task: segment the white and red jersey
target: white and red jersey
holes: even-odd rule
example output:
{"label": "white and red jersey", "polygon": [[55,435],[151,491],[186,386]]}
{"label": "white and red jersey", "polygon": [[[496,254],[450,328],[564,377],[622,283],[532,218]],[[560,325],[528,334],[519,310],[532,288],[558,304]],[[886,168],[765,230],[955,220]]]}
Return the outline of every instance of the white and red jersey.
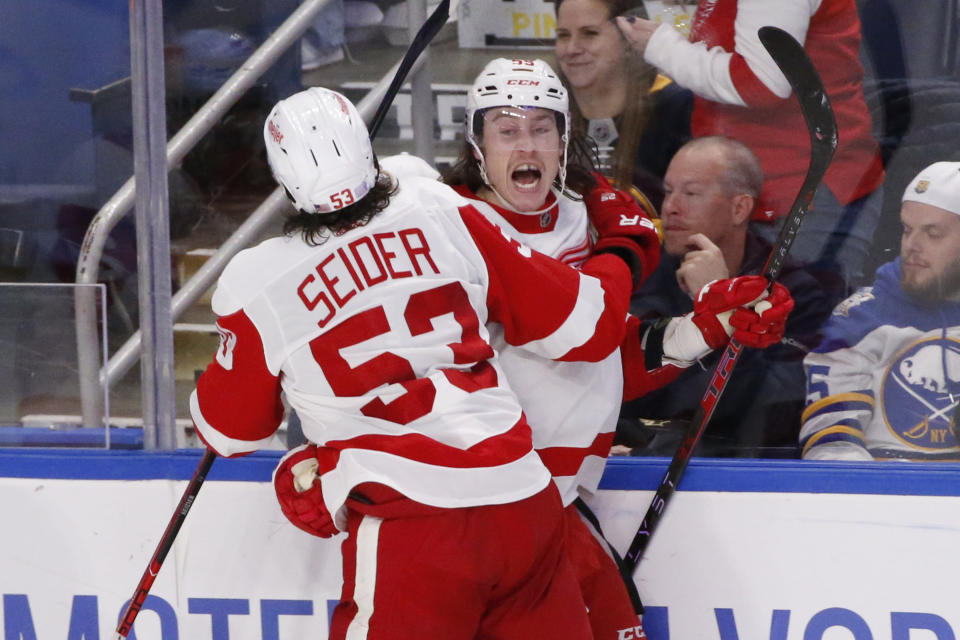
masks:
{"label": "white and red jersey", "polygon": [[[593,493],[599,483],[614,436],[624,385],[620,349],[599,362],[563,362],[549,361],[512,346],[504,338],[502,328],[490,325],[494,346],[501,355],[500,362],[532,428],[534,445],[553,476],[565,505],[572,503],[581,488]],[[590,255],[593,244],[586,207],[582,201],[575,201],[565,196],[553,200],[555,205],[542,214],[520,214],[481,200],[465,186],[456,186],[458,193],[472,199],[475,208],[513,237],[538,251],[580,268]],[[534,289],[540,283],[529,283]]]}
{"label": "white and red jersey", "polygon": [[883,180],[884,174],[877,144],[871,133],[872,121],[863,96],[863,69],[859,59],[860,23],[855,0],[701,0],[694,15],[689,42],[674,28],[662,25],[652,36],[645,51],[645,59],[695,94],[691,127],[694,137],[719,134],[743,141],[759,157],[764,173],[764,186],[754,219],[769,220],[786,215],[805,175],[810,152],[809,135],[796,97],[792,95],[789,84],[759,40],[758,28],[768,25],[782,28],[801,42],[821,77],[837,119],[838,147],[824,181],[843,205],[872,192]]}
{"label": "white and red jersey", "polygon": [[381,483],[422,504],[448,508],[512,502],[532,495],[548,484],[550,476],[533,449],[530,430],[491,345],[487,321],[500,323],[506,341],[549,359],[602,360],[622,341],[630,287],[629,269],[614,256],[578,272],[511,240],[445,185],[430,180],[408,178],[388,206],[369,223],[311,247],[298,236],[270,239],[235,256],[224,270],[212,300],[222,344],[191,398],[191,413],[202,439],[220,455],[241,455],[263,447],[282,421],[281,390],[300,417],[306,437],[324,449],[330,468],[320,470],[324,496],[329,511],[336,515],[353,487],[366,482]]}

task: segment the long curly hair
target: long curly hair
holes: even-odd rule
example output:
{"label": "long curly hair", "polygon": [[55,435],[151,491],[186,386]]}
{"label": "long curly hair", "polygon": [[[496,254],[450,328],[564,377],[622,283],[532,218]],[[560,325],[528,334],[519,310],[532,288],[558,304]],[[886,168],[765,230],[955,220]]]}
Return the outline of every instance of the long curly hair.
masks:
{"label": "long curly hair", "polygon": [[[644,61],[642,56],[629,47],[624,39],[625,49],[623,63],[626,68],[626,77],[632,79],[627,84],[625,107],[619,117],[617,141],[611,155],[611,170],[614,183],[622,188],[634,183],[634,168],[640,139],[650,119],[652,107],[649,95],[657,75],[656,68]],[[637,15],[644,18],[648,16],[642,0],[592,0],[607,7],[609,19],[622,15]],[[577,103],[576,93],[563,73],[559,60],[554,65],[561,80],[571,93],[571,128],[582,132],[586,131],[587,123]],[[557,13],[564,0],[554,0],[555,8]]]}
{"label": "long curly hair", "polygon": [[353,228],[365,225],[375,216],[386,208],[397,188],[389,176],[383,173],[379,173],[372,189],[359,200],[344,208],[326,213],[312,213],[300,210],[287,214],[283,226],[283,234],[288,235],[300,234],[306,244],[317,246],[329,239],[330,234],[339,235]]}

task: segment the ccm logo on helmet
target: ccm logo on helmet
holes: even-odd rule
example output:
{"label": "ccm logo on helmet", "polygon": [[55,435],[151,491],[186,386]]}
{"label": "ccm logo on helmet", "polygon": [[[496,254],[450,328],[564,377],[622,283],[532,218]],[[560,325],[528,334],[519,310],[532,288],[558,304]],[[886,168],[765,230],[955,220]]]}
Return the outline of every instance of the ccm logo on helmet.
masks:
{"label": "ccm logo on helmet", "polygon": [[506,82],[507,85],[532,86],[537,86],[541,83],[537,80],[521,79],[511,79]]}

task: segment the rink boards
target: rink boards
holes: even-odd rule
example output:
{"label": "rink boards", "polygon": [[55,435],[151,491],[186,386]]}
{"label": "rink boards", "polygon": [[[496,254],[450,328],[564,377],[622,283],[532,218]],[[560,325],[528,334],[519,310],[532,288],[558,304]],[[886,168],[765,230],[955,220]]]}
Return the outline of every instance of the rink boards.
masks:
{"label": "rink boards", "polygon": [[[651,640],[954,640],[960,632],[960,467],[948,464],[838,464],[779,461],[693,459],[635,576],[648,611],[645,620]],[[0,531],[0,622],[4,640],[90,640],[109,637],[200,457],[196,451],[156,454],[135,452],[45,451],[0,449],[0,494],[4,523]],[[340,591],[339,540],[322,541],[289,526],[276,505],[269,479],[278,455],[260,454],[241,459],[217,461],[160,573],[131,637],[143,640],[267,640],[325,638],[330,607]],[[611,461],[594,505],[610,539],[622,550],[627,547],[667,465],[667,459],[618,458]]]}

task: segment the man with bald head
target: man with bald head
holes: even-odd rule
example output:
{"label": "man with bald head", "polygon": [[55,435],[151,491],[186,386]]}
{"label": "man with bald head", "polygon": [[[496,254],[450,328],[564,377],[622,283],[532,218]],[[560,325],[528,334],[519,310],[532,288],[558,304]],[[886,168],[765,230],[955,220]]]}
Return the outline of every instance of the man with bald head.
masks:
{"label": "man with bald head", "polygon": [[[737,275],[760,274],[772,247],[748,230],[763,184],[763,173],[755,156],[745,145],[731,138],[712,136],[690,140],[673,156],[664,178],[665,197],[660,218],[663,242],[660,266],[631,301],[631,312],[644,319],[686,314],[693,308],[692,293],[708,282]],[[837,299],[812,274],[788,260],[779,279],[790,291],[796,305],[787,322],[783,341],[763,351],[744,350],[695,455],[751,457],[798,457],[797,440],[804,395],[803,356],[819,342],[819,330]],[[669,419],[688,420],[696,411],[720,353],[714,353],[683,373],[676,381],[622,407],[618,440],[641,455],[672,455],[680,435],[642,428],[654,421]]]}
{"label": "man with bald head", "polygon": [[960,399],[960,162],[935,162],[916,175],[902,196],[900,217],[903,228],[899,258],[878,268],[874,284],[855,293],[836,308],[825,329],[823,341],[803,362],[807,373],[807,403],[800,439],[804,458],[852,460],[895,459],[960,460],[960,444],[956,427],[956,408]]}

